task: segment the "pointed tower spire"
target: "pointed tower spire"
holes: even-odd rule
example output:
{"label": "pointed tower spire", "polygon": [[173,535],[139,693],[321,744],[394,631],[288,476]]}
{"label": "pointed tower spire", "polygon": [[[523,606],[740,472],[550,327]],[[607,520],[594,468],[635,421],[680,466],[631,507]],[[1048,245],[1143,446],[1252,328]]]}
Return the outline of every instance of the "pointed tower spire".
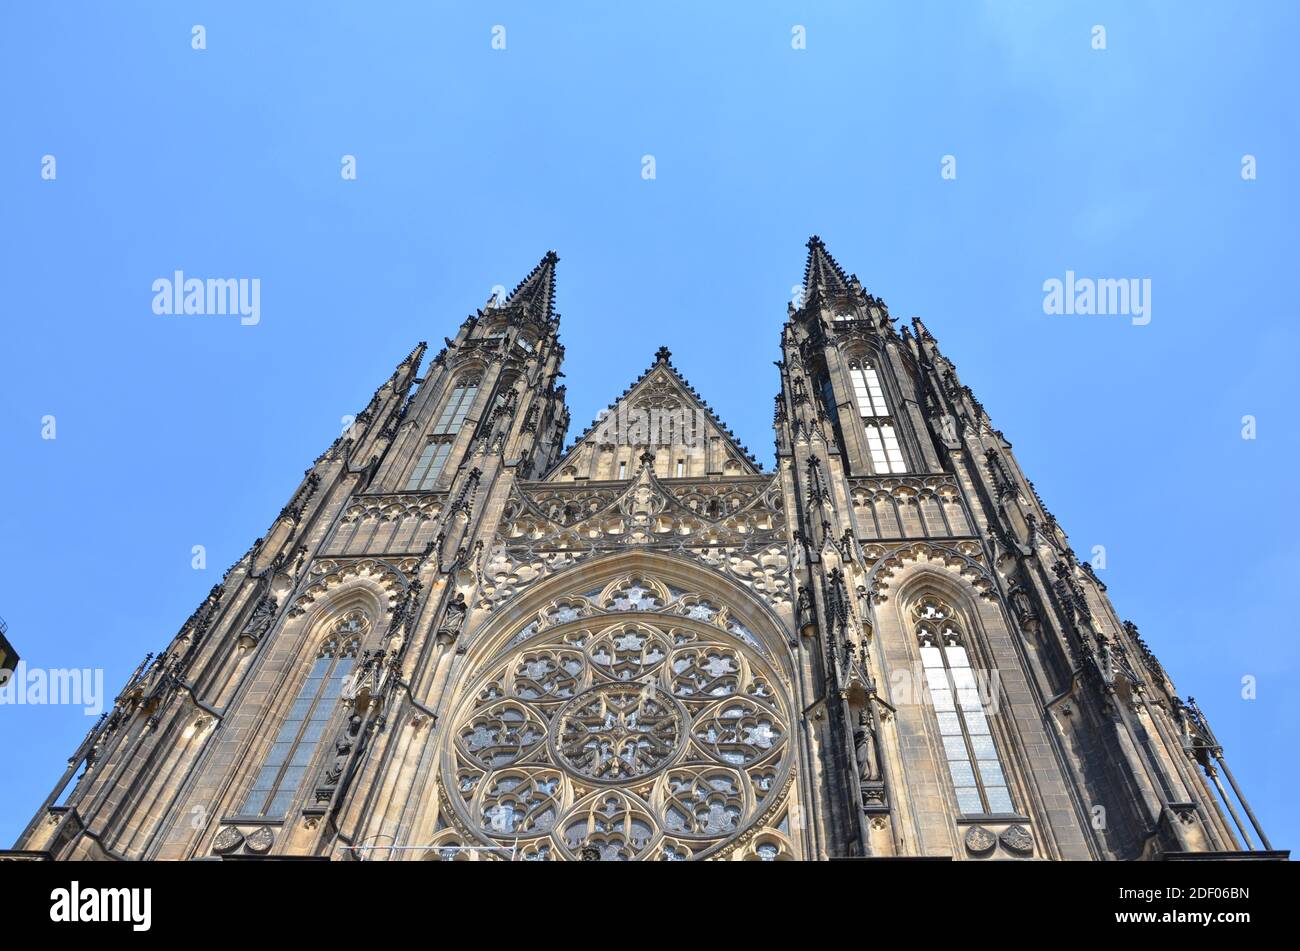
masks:
{"label": "pointed tower spire", "polygon": [[807,301],[819,290],[830,296],[849,294],[851,290],[850,279],[826,249],[825,245],[818,235],[813,235],[806,244],[809,250],[804,277],[804,296]]}
{"label": "pointed tower spire", "polygon": [[403,371],[413,367],[418,368],[419,365],[427,348],[427,342],[423,341],[419,341],[415,347],[402,362],[398,366],[395,372],[395,376],[400,375]]}
{"label": "pointed tower spire", "polygon": [[543,323],[556,319],[559,315],[554,312],[555,294],[555,267],[559,259],[555,251],[550,250],[510,294],[502,306],[503,309],[516,308],[528,319]]}

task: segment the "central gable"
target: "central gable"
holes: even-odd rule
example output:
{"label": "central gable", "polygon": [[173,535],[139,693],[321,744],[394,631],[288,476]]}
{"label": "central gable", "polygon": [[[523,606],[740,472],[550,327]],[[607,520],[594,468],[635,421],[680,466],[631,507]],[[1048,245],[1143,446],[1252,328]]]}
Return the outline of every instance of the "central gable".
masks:
{"label": "central gable", "polygon": [[644,453],[652,454],[654,474],[661,479],[759,475],[763,471],[752,456],[671,364],[669,350],[661,346],[652,365],[587,428],[543,481],[555,482],[629,480],[639,471]]}

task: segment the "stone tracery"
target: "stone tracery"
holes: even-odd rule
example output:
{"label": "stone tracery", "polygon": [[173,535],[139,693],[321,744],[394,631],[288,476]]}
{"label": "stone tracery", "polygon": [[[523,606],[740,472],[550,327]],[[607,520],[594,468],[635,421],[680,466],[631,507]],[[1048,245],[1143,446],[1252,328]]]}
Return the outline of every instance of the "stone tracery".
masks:
{"label": "stone tracery", "polygon": [[[676,859],[721,856],[746,842],[752,852],[755,833],[784,809],[794,754],[789,739],[790,710],[779,677],[756,640],[722,604],[653,579],[627,575],[593,591],[555,600],[529,619],[486,666],[457,713],[444,760],[446,804],[459,841],[506,850],[530,859]],[[777,850],[782,858],[790,855],[788,843]]]}
{"label": "stone tracery", "polygon": [[775,606],[789,602],[788,556],[780,481],[771,475],[729,479],[726,483],[662,481],[647,472],[639,482],[580,486],[547,484],[518,486],[506,504],[496,543],[485,551],[477,566],[482,584],[479,606],[493,608],[543,577],[606,552],[648,544],[699,560],[747,585]]}

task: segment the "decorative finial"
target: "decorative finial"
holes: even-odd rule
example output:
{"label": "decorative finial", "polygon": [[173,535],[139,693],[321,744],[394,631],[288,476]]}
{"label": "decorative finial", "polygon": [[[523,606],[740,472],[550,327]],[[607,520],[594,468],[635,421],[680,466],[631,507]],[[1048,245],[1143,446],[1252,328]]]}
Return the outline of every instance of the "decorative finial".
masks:
{"label": "decorative finial", "polygon": [[656,363],[666,364],[669,363],[671,356],[671,351],[665,346],[660,346],[655,355]]}

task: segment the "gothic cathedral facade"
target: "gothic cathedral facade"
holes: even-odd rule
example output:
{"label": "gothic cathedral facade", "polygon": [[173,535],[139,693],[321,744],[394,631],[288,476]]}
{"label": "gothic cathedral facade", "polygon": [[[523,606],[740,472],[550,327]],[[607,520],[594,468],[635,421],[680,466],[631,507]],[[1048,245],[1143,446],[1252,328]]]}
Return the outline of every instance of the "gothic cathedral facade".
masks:
{"label": "gothic cathedral facade", "polygon": [[802,291],[781,332],[773,471],[764,471],[659,349],[646,371],[570,446],[552,252],[514,290],[470,316],[425,367],[424,343],[402,361],[350,427],[312,466],[270,528],[226,574],[162,652],[142,662],[6,858],[46,859],[599,860],[803,860],[841,857],[1112,860],[1273,855],[1200,709],[1177,696],[1171,680],[1037,495],[1002,436],[921,321],[904,327],[812,238]]}

